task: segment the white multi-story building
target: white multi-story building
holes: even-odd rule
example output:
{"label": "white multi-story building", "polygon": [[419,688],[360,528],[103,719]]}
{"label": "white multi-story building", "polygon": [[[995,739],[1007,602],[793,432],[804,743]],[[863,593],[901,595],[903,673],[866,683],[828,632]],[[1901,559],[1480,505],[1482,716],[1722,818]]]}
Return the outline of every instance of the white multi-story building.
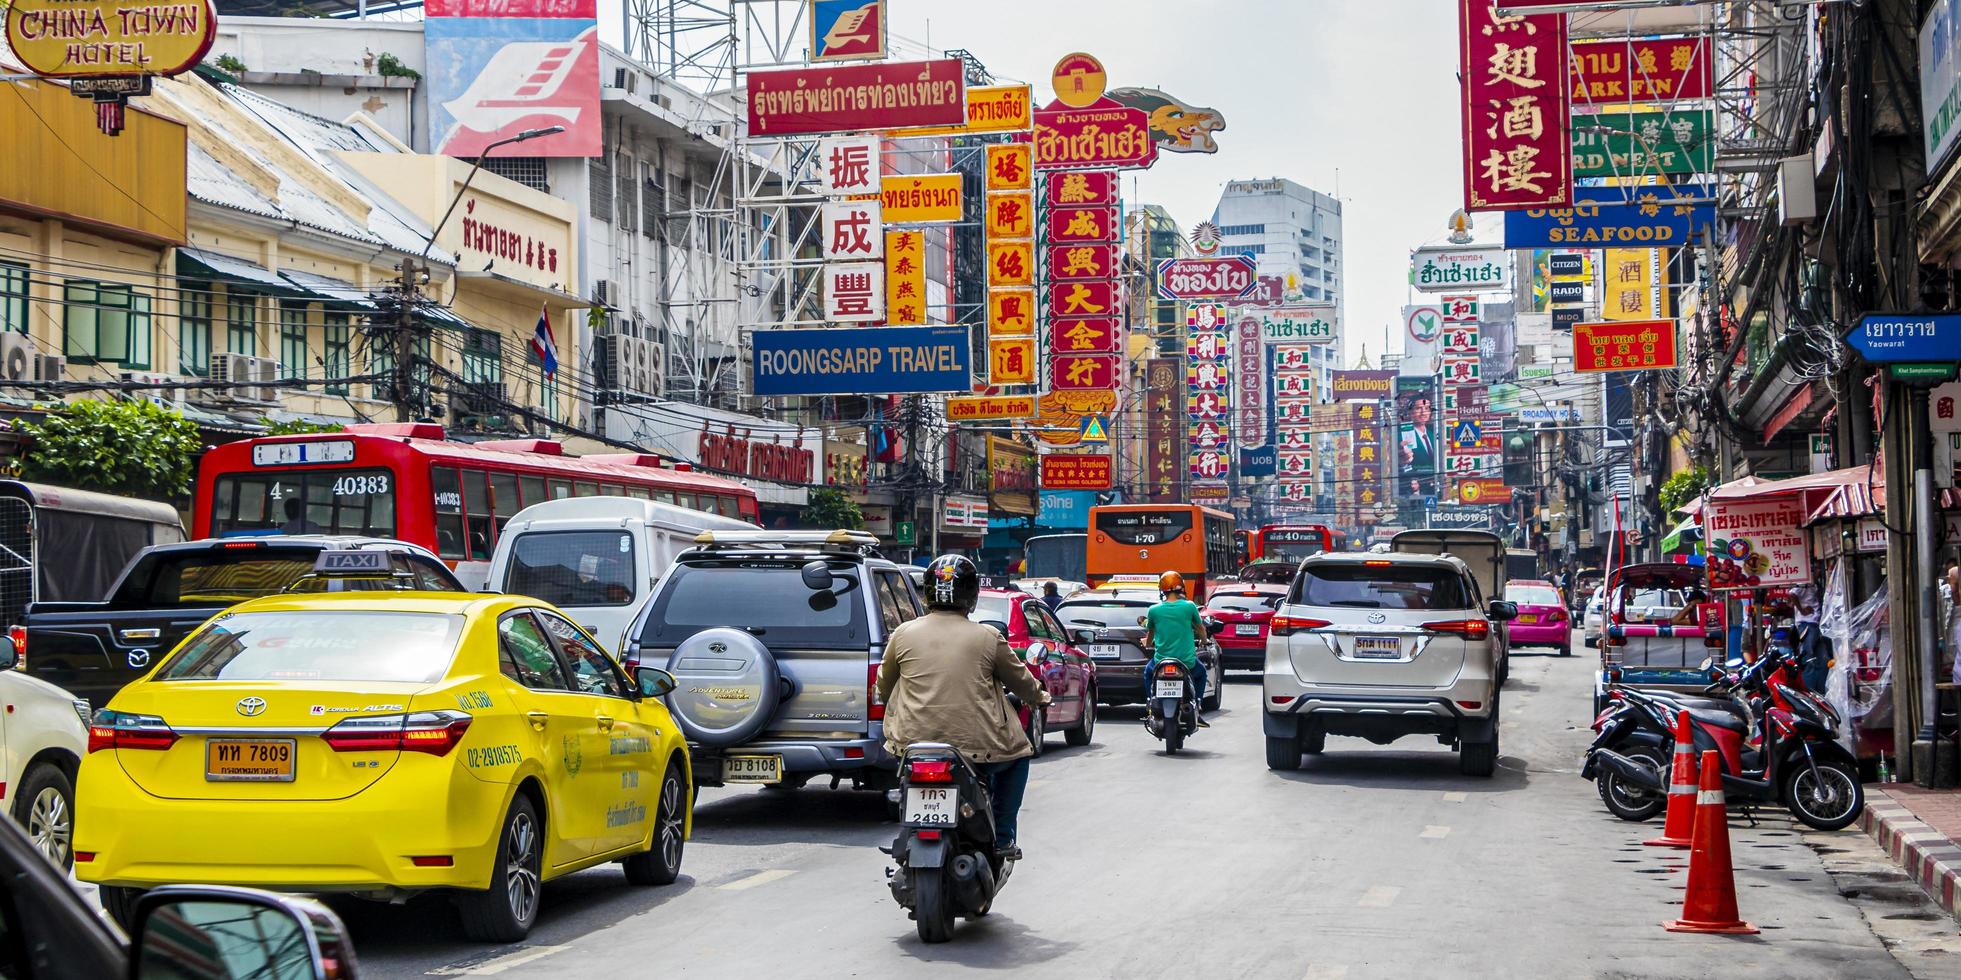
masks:
{"label": "white multi-story building", "polygon": [[[1261,274],[1286,278],[1290,296],[1306,303],[1333,303],[1340,314],[1343,294],[1342,207],[1340,200],[1283,177],[1229,181],[1211,217],[1221,232],[1221,254],[1244,254],[1254,259]],[[1337,341],[1315,352],[1321,391],[1328,391],[1331,371],[1347,364],[1345,338],[1338,335]]]}

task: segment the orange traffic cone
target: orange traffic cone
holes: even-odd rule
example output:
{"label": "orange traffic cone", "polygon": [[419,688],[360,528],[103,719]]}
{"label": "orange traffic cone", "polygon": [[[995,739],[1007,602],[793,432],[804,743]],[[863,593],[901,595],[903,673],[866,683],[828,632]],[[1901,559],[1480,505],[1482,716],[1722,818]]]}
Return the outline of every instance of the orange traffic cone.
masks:
{"label": "orange traffic cone", "polygon": [[1684,849],[1692,846],[1691,838],[1696,810],[1696,788],[1697,772],[1692,737],[1692,723],[1686,709],[1678,712],[1676,739],[1667,794],[1667,804],[1663,833],[1660,837],[1644,841],[1645,845]]}
{"label": "orange traffic cone", "polygon": [[1739,919],[1729,844],[1725,798],[1722,788],[1720,763],[1714,750],[1703,754],[1691,854],[1682,917],[1664,923],[1666,930],[1676,932],[1730,934],[1757,934],[1760,929]]}

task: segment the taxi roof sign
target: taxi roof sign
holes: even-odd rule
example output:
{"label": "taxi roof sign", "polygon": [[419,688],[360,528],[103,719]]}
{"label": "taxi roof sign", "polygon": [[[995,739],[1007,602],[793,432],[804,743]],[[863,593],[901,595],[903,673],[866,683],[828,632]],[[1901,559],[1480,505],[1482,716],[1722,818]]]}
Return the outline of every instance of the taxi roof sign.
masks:
{"label": "taxi roof sign", "polygon": [[379,574],[386,575],[391,573],[391,554],[383,550],[326,550],[317,555],[314,572],[323,575],[356,575]]}

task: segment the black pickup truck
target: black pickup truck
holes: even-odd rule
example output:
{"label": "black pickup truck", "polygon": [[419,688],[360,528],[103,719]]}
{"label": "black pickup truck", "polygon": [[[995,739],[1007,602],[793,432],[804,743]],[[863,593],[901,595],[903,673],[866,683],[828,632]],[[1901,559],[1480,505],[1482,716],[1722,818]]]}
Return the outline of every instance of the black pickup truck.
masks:
{"label": "black pickup truck", "polygon": [[[308,535],[215,539],[149,547],[137,553],[102,602],[33,602],[10,632],[21,649],[28,672],[100,707],[127,683],[139,677],[206,620],[240,601],[278,593],[372,589],[411,589],[421,591],[466,591],[450,570],[427,549],[392,539]],[[357,555],[385,552],[385,561]]]}

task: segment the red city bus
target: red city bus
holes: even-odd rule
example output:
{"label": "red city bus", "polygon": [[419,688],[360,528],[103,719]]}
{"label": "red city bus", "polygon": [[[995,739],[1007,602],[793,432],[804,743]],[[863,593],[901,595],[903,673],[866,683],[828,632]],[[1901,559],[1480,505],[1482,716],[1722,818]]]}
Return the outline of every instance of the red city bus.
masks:
{"label": "red city bus", "polygon": [[319,533],[392,537],[429,548],[447,561],[470,588],[482,588],[499,531],[522,507],[549,499],[602,495],[652,499],[756,523],[759,515],[756,492],[738,481],[702,473],[650,454],[565,455],[558,441],[524,439],[463,443],[447,441],[441,425],[426,423],[348,425],[345,432],[257,438],[219,445],[202,456],[194,500],[193,535],[203,537]]}
{"label": "red city bus", "polygon": [[1249,560],[1269,559],[1298,563],[1301,559],[1317,553],[1340,551],[1347,535],[1343,531],[1318,524],[1278,524],[1262,526],[1253,540],[1253,552]]}

